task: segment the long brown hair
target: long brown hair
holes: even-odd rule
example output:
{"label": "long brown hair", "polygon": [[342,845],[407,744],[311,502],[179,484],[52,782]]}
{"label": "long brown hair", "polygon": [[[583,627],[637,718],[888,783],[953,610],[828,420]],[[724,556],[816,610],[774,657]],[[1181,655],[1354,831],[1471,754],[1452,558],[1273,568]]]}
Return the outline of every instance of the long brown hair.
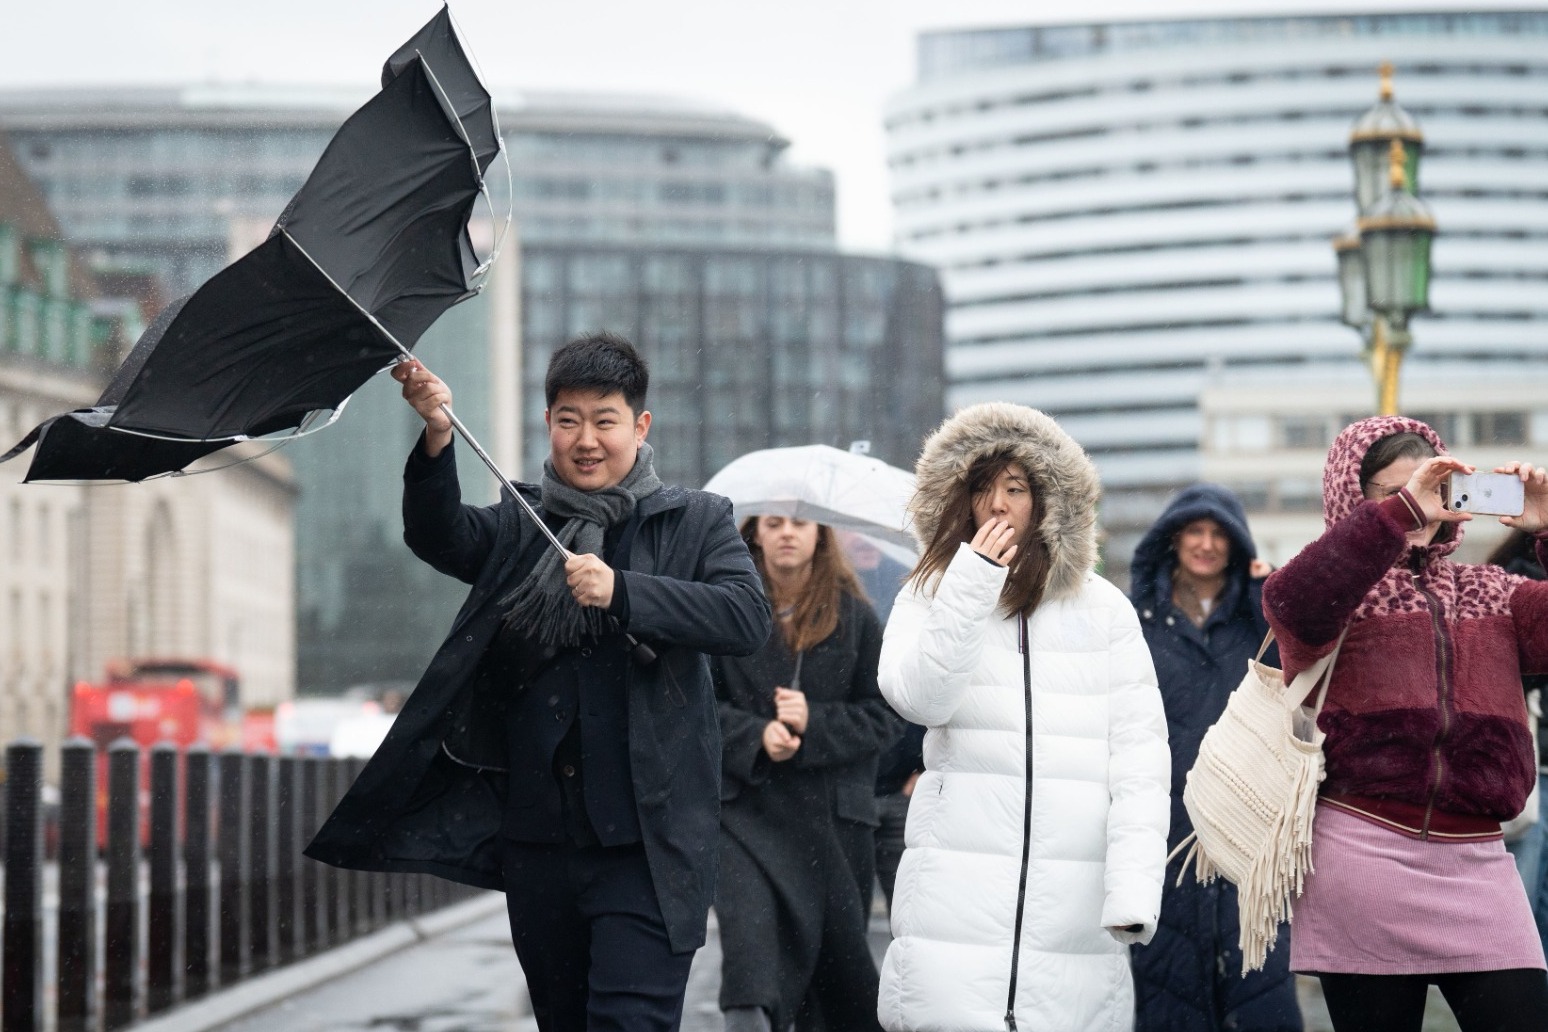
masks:
{"label": "long brown hair", "polygon": [[1007,615],[1018,613],[1029,616],[1040,602],[1046,586],[1051,563],[1047,547],[1039,532],[1043,516],[1042,487],[1007,453],[992,453],[978,459],[956,482],[953,495],[945,505],[933,539],[929,541],[908,580],[922,590],[933,590],[957,552],[960,544],[970,542],[978,529],[973,510],[973,499],[981,492],[989,489],[1002,471],[1013,467],[1025,477],[1031,490],[1032,512],[1026,541],[1020,542],[1000,597],[1000,609]]}
{"label": "long brown hair", "polygon": [[[839,547],[834,531],[828,525],[818,524],[818,536],[807,583],[788,618],[775,620],[786,642],[794,652],[802,652],[823,641],[837,629],[841,592],[863,601],[868,601],[848,558]],[[762,577],[766,594],[773,600],[774,590],[768,576],[765,557],[757,540],[758,517],[749,517],[741,523],[740,532]]]}

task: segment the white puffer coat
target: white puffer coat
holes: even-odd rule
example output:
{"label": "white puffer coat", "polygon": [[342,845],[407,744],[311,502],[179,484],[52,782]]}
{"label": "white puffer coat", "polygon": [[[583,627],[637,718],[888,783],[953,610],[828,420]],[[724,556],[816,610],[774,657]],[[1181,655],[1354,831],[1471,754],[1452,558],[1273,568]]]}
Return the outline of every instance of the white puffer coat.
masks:
{"label": "white puffer coat", "polygon": [[[1069,1032],[1132,1029],[1134,1001],[1126,943],[1149,941],[1159,912],[1169,811],[1167,727],[1150,658],[1132,607],[1120,591],[1093,573],[1096,475],[1083,452],[1046,415],[1018,406],[995,404],[965,409],[932,436],[919,463],[915,519],[923,540],[930,541],[949,493],[976,457],[1008,450],[1028,471],[1045,514],[1037,530],[1049,549],[1052,566],[1045,595],[1029,621],[1030,727],[1019,619],[996,612],[1006,572],[962,545],[933,591],[903,590],[886,628],[879,675],[883,693],[902,716],[927,727],[924,772],[913,791],[892,913],[893,935],[881,975],[879,1018],[893,1032],[993,1032],[1006,1029],[1013,961],[1017,970],[1014,1009],[1016,1028]],[[1015,943],[1019,899],[1022,935]]]}

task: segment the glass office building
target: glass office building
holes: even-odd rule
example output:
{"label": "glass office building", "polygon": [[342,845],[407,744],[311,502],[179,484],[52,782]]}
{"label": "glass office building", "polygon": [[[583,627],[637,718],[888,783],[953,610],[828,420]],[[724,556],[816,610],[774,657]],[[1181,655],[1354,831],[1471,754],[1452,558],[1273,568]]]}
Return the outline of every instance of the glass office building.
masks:
{"label": "glass office building", "polygon": [[[1396,100],[1422,124],[1426,139],[1420,192],[1438,219],[1430,313],[1416,318],[1408,367],[1473,383],[1507,378],[1548,358],[1541,322],[1548,314],[1548,193],[1542,175],[1548,155],[1548,9],[1167,20],[1164,3],[1147,21],[1023,26],[928,33],[919,40],[919,81],[891,102],[887,117],[898,249],[940,268],[947,299],[948,407],[990,398],[1024,402],[1052,412],[1091,451],[1104,479],[1109,568],[1122,573],[1139,532],[1155,517],[1169,492],[1201,475],[1199,392],[1220,377],[1255,371],[1266,381],[1309,382],[1321,376],[1367,382],[1357,336],[1338,322],[1340,300],[1330,240],[1351,225],[1355,214],[1347,142],[1352,121],[1376,100],[1380,62],[1395,64]],[[1300,482],[1266,485],[1265,507],[1304,505]]]}
{"label": "glass office building", "polygon": [[534,244],[524,248],[523,303],[525,351],[526,472],[535,477],[548,450],[542,422],[544,369],[553,347],[576,335],[607,328],[637,343],[653,369],[649,403],[658,472],[668,481],[698,486],[741,453],[765,447],[820,443],[846,448],[856,440],[869,440],[873,456],[910,469],[923,438],[942,417],[941,297],[934,270],[914,263],[826,252]]}

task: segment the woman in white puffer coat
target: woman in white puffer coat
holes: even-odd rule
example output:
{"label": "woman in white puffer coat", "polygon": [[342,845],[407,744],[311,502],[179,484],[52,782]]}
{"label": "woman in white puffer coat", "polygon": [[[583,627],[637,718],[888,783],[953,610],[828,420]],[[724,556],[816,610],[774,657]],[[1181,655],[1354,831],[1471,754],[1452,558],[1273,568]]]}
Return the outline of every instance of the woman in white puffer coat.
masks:
{"label": "woman in white puffer coat", "polygon": [[994,403],[964,408],[931,435],[918,462],[912,513],[925,552],[888,619],[880,663],[880,690],[901,716],[926,726],[923,772],[912,794],[892,913],[893,934],[880,979],[879,1019],[892,1032],[981,1032],[1047,1029],[1062,1032],[1132,1029],[1134,1003],[1127,944],[1149,942],[1159,911],[1170,806],[1167,728],[1151,660],[1133,609],[1121,591],[1095,574],[1098,477],[1083,450],[1045,414],[1022,406]]}

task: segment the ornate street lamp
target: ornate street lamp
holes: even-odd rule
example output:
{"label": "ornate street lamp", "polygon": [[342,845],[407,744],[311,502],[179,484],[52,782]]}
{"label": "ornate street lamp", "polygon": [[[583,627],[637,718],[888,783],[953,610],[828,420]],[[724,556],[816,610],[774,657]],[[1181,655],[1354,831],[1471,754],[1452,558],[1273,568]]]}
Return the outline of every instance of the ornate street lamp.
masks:
{"label": "ornate street lamp", "polygon": [[1393,66],[1385,61],[1379,68],[1380,82],[1378,102],[1357,119],[1350,132],[1349,149],[1354,168],[1357,205],[1362,214],[1376,203],[1388,187],[1391,146],[1394,141],[1400,141],[1405,149],[1405,172],[1410,192],[1418,191],[1418,167],[1424,144],[1423,134],[1416,120],[1394,101]]}
{"label": "ornate street lamp", "polygon": [[1412,313],[1427,310],[1431,244],[1437,228],[1431,212],[1415,194],[1423,136],[1416,121],[1393,101],[1391,64],[1381,67],[1381,100],[1356,121],[1349,140],[1359,214],[1356,231],[1334,240],[1342,298],[1341,320],[1361,332],[1378,395],[1378,410],[1383,414],[1397,414],[1399,372],[1411,342],[1408,323]]}

